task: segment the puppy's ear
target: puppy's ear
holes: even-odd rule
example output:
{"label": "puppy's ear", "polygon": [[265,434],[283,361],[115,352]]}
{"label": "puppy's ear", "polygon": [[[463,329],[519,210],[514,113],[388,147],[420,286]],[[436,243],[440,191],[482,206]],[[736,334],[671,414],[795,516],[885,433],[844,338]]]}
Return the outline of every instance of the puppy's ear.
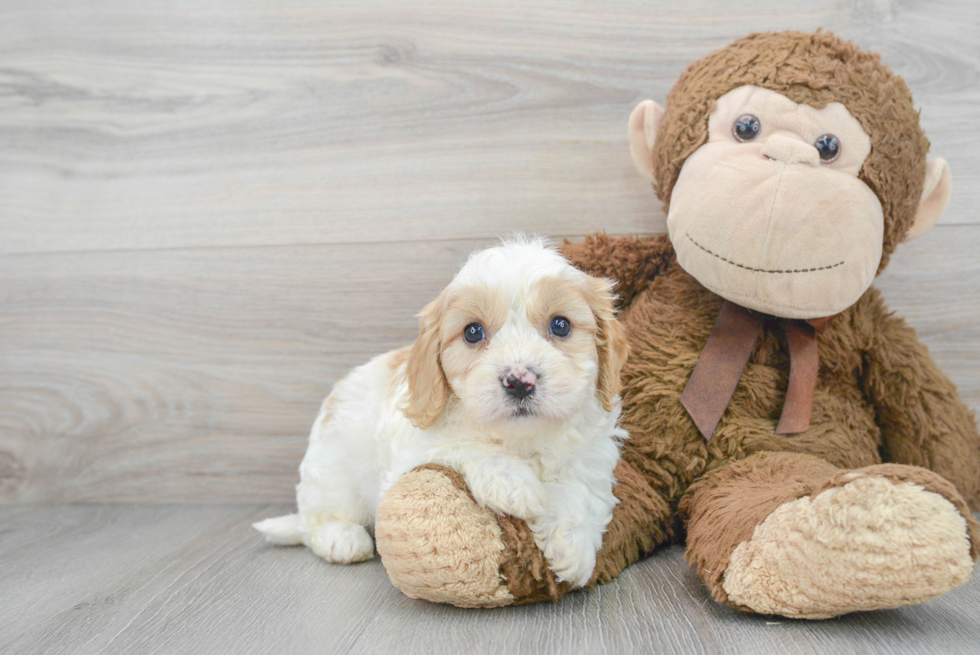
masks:
{"label": "puppy's ear", "polygon": [[615,296],[613,292],[614,283],[606,279],[590,278],[590,292],[589,302],[598,324],[596,335],[596,342],[599,364],[597,384],[597,394],[605,411],[612,411],[620,389],[620,373],[629,353],[629,346],[625,329],[615,318]]}
{"label": "puppy's ear", "polygon": [[441,413],[448,398],[449,385],[442,369],[440,358],[441,347],[440,328],[445,299],[445,292],[424,308],[420,314],[420,329],[419,336],[410,349],[406,366],[406,376],[408,387],[408,399],[402,410],[416,428],[424,429],[430,427]]}

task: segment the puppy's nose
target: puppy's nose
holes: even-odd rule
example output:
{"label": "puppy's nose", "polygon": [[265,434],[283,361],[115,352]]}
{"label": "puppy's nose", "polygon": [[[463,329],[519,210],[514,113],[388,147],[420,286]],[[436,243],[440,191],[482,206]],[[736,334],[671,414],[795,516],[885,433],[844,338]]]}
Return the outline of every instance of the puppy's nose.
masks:
{"label": "puppy's nose", "polygon": [[506,393],[518,400],[522,400],[533,394],[537,381],[537,375],[532,371],[522,368],[520,369],[513,369],[504,376],[501,381]]}

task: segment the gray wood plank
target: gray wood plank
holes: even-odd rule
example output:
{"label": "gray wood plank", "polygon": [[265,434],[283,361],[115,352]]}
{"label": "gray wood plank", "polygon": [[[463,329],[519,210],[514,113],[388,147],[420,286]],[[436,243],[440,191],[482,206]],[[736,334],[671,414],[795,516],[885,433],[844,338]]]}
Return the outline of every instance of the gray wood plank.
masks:
{"label": "gray wood plank", "polygon": [[[466,610],[409,600],[390,585],[378,560],[350,567],[327,565],[302,548],[278,548],[264,544],[247,523],[255,518],[286,510],[283,506],[182,507],[184,527],[174,524],[176,508],[144,507],[41,507],[10,522],[6,518],[21,508],[0,508],[0,545],[16,539],[22,543],[13,559],[6,549],[0,550],[0,570],[17,567],[16,580],[4,580],[0,617],[16,616],[17,624],[0,620],[0,649],[5,653],[386,653],[538,653],[655,652],[678,653],[833,653],[934,654],[975,653],[980,629],[980,578],[976,577],[944,597],[916,607],[851,615],[830,621],[806,622],[745,615],[715,604],[685,562],[681,546],[661,549],[608,585],[548,603],[493,610]],[[59,573],[83,564],[88,570],[86,577],[59,578]],[[132,552],[136,543],[151,545],[157,550],[137,558]],[[31,607],[18,601],[25,592],[41,599]],[[46,532],[45,547],[34,550],[28,544]]]}
{"label": "gray wood plank", "polygon": [[237,528],[255,511],[248,507],[205,507],[155,506],[140,510],[129,507],[60,507],[25,506],[0,508],[0,587],[4,590],[0,604],[0,651],[6,651],[5,645],[49,617],[63,613],[85,612],[87,607],[113,601],[95,597],[93,593],[129,576],[159,567],[161,558],[199,538],[199,534]]}
{"label": "gray wood plank", "polygon": [[315,411],[335,380],[374,355],[410,342],[417,331],[416,313],[447,283],[460,261],[481,242],[430,243],[138,252],[29,255],[0,258],[0,430],[0,498],[34,502],[125,502],[290,500],[297,467]]}
{"label": "gray wood plank", "polygon": [[935,152],[950,159],[957,187],[946,222],[976,224],[979,201],[980,99],[980,6],[973,0],[918,2],[812,0],[807,3],[622,1],[614,7],[586,2],[505,2],[429,5],[375,0],[353,4],[309,2],[241,2],[194,12],[179,2],[133,3],[126,0],[68,3],[38,0],[0,5],[0,253],[196,247],[434,239],[483,239],[517,229],[576,234],[600,228],[619,233],[650,231],[661,213],[629,161],[624,125],[631,108],[646,96],[661,100],[687,63],[753,30],[829,28],[881,54],[912,86]]}
{"label": "gray wood plank", "polygon": [[[461,259],[484,241],[458,241],[96,253],[50,253],[0,257],[0,423],[0,500],[27,502],[290,502],[310,423],[334,380],[374,355],[411,342],[417,328],[415,313],[446,284]],[[980,265],[980,227],[942,225],[918,241],[902,246],[879,282],[893,310],[908,317],[969,404],[980,409]]]}

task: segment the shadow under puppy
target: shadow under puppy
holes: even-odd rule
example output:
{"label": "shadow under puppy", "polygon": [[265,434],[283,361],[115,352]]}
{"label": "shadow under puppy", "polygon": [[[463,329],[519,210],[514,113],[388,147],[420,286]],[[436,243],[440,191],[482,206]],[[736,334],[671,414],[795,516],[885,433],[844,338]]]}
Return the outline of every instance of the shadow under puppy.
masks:
{"label": "shadow under puppy", "polygon": [[305,546],[328,561],[347,564],[372,558],[375,549],[367,528],[376,522],[380,499],[401,475],[422,464],[442,464],[460,472],[476,501],[492,510],[525,520],[558,580],[583,587],[592,575],[599,547],[617,501],[612,490],[620,443],[628,435],[617,424],[620,412],[619,375],[629,349],[623,330],[615,319],[612,283],[577,270],[543,239],[516,238],[471,255],[449,286],[421,312],[420,335],[412,346],[379,355],[338,382],[324,403],[311,431],[309,447],[301,465],[297,496],[298,513],[262,521],[254,525],[271,543]]}

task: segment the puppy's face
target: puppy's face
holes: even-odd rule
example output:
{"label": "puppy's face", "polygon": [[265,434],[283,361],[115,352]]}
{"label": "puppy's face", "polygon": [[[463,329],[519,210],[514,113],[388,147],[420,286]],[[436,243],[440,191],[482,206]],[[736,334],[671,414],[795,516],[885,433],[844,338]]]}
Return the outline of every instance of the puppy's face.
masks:
{"label": "puppy's face", "polygon": [[466,419],[483,425],[504,427],[517,435],[572,418],[587,402],[598,403],[610,411],[618,391],[619,372],[628,350],[622,328],[614,319],[611,282],[590,277],[570,266],[558,253],[537,241],[505,244],[474,255],[447,289],[423,311],[421,336],[414,346],[408,364],[410,400],[406,413],[420,428],[431,424],[442,411],[450,393],[459,399],[454,411],[462,412]]}

